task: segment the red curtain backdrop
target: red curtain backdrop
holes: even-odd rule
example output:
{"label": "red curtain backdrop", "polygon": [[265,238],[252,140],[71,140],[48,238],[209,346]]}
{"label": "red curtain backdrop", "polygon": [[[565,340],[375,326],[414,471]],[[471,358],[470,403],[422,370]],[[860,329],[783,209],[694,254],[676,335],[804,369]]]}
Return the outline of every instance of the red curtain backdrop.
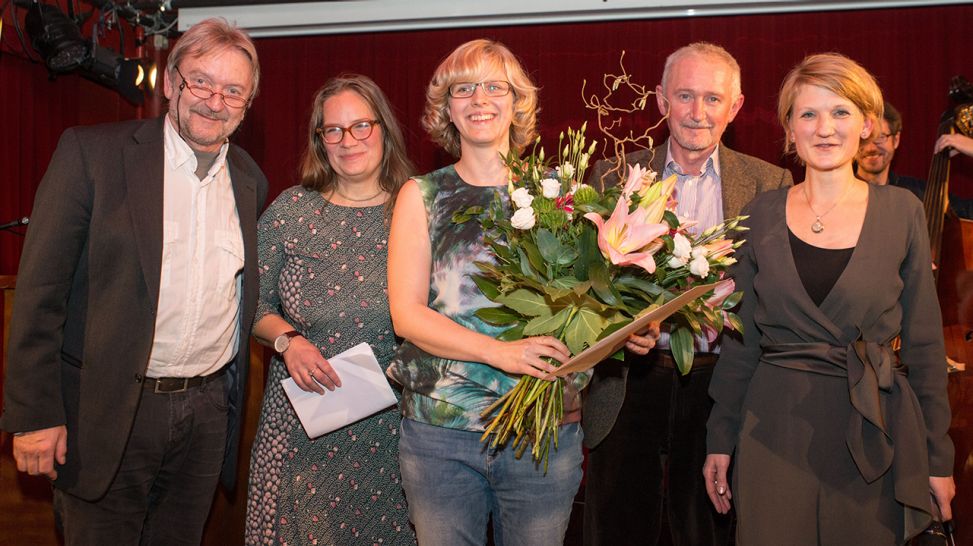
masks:
{"label": "red curtain backdrop", "polygon": [[[618,73],[619,54],[625,50],[625,66],[637,82],[653,87],[659,81],[665,57],[674,49],[692,41],[705,40],[724,45],[741,64],[745,105],[723,140],[733,148],[794,169],[796,181],[803,178],[797,165],[781,154],[783,133],[776,120],[776,91],[785,72],[808,53],[837,50],[859,61],[876,75],[887,97],[904,115],[904,132],[894,168],[900,173],[926,177],[938,119],[948,105],[946,93],[950,77],[959,73],[973,78],[968,32],[973,20],[972,6],[933,7],[653,20],[606,23],[525,26],[264,39],[257,41],[263,71],[261,91],[235,139],[253,155],[271,181],[271,198],[295,182],[298,160],[305,143],[309,103],[316,89],[329,77],[342,72],[359,72],[370,76],[386,91],[405,129],[410,154],[422,173],[447,163],[452,159],[429,141],[419,125],[427,82],[438,62],[458,44],[482,36],[505,42],[518,56],[541,89],[541,133],[551,152],[560,130],[589,121],[589,136],[596,138],[593,112],[582,107],[581,83],[587,79],[589,93],[599,91],[602,73]],[[3,198],[0,202],[0,223],[29,214],[36,188],[62,131],[68,126],[140,117],[141,111],[128,105],[113,93],[72,75],[49,81],[43,67],[23,59],[8,17],[0,57],[0,161]],[[23,239],[6,231],[0,234],[0,274],[15,274]],[[953,192],[973,198],[973,162],[958,158],[953,165]],[[659,117],[653,103],[632,119],[636,128],[655,123]],[[655,136],[660,143],[666,136],[663,128]]]}

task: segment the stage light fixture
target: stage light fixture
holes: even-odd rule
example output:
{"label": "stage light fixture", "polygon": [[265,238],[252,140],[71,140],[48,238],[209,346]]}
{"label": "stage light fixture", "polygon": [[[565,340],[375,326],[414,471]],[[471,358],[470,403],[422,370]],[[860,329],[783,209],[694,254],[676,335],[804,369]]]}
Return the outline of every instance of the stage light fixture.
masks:
{"label": "stage light fixture", "polygon": [[25,18],[25,27],[34,49],[40,54],[51,73],[62,73],[69,72],[79,67],[88,55],[88,44],[82,36],[78,25],[54,5],[35,2],[30,7]]}
{"label": "stage light fixture", "polygon": [[146,75],[151,73],[153,67],[147,67],[142,59],[127,59],[112,50],[94,44],[89,58],[81,65],[81,75],[98,83],[117,90],[120,95],[131,103],[138,105],[144,103],[144,95],[142,89]]}

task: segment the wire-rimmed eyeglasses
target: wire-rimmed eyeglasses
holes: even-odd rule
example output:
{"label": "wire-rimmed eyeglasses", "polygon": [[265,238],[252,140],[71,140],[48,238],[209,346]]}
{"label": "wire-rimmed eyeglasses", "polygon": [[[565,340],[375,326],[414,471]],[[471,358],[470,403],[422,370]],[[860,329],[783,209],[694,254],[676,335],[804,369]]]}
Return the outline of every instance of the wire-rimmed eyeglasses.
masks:
{"label": "wire-rimmed eyeglasses", "polygon": [[346,127],[335,125],[326,125],[314,131],[320,135],[323,141],[328,144],[338,144],[344,139],[344,135],[347,131],[356,141],[362,141],[368,139],[371,135],[375,125],[381,125],[381,120],[359,120]]}
{"label": "wire-rimmed eyeglasses", "polygon": [[226,106],[234,108],[244,108],[248,103],[250,98],[239,95],[229,94],[229,95],[214,90],[208,87],[194,85],[190,84],[186,78],[176,66],[175,69],[183,81],[179,86],[179,90],[188,89],[191,94],[197,98],[204,100],[208,100],[215,95],[219,95],[222,101]]}
{"label": "wire-rimmed eyeglasses", "polygon": [[878,145],[885,144],[893,135],[890,133],[881,133],[877,134],[868,140],[870,142]]}
{"label": "wire-rimmed eyeglasses", "polygon": [[449,90],[449,95],[454,98],[468,98],[473,96],[478,85],[486,96],[495,97],[499,97],[507,95],[510,91],[511,87],[510,83],[503,81],[486,81],[482,82],[461,82],[450,85]]}

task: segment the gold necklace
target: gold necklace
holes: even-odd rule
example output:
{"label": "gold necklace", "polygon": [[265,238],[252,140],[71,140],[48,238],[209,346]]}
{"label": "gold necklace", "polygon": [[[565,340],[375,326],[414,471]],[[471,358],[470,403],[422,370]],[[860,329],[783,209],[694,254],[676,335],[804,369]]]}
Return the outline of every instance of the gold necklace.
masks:
{"label": "gold necklace", "polygon": [[811,203],[807,189],[807,184],[806,182],[803,188],[803,193],[806,199],[809,208],[815,216],[815,220],[810,227],[811,231],[816,234],[822,232],[825,226],[820,220],[837,207],[837,206],[845,197],[851,189],[853,182],[848,182],[845,190],[837,200],[825,212],[820,214],[815,211]]}
{"label": "gold necklace", "polygon": [[352,198],[346,195],[341,191],[339,186],[336,184],[332,192],[335,193],[344,199],[348,201],[359,203],[373,200],[386,191],[381,188],[373,195],[368,197],[362,198]]}

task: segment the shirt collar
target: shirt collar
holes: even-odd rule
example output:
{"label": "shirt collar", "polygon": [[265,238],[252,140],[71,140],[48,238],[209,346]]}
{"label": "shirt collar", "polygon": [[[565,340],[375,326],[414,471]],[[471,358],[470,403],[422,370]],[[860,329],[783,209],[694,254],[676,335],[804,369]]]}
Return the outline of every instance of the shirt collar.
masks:
{"label": "shirt collar", "polygon": [[[720,144],[718,143],[711,154],[707,159],[702,170],[701,176],[705,175],[710,168],[712,171],[717,178],[721,178],[721,172],[719,160],[719,152]],[[682,168],[674,159],[671,153],[671,139],[667,139],[665,165],[664,170],[668,173],[675,173],[679,175],[686,176]]]}
{"label": "shirt collar", "polygon": [[[195,154],[192,149],[179,134],[175,127],[171,118],[168,113],[165,115],[164,132],[164,148],[166,159],[173,168],[187,168],[194,173],[197,166],[197,160]],[[228,149],[228,141],[225,141],[221,147],[217,157],[208,173],[214,173],[223,167]]]}

